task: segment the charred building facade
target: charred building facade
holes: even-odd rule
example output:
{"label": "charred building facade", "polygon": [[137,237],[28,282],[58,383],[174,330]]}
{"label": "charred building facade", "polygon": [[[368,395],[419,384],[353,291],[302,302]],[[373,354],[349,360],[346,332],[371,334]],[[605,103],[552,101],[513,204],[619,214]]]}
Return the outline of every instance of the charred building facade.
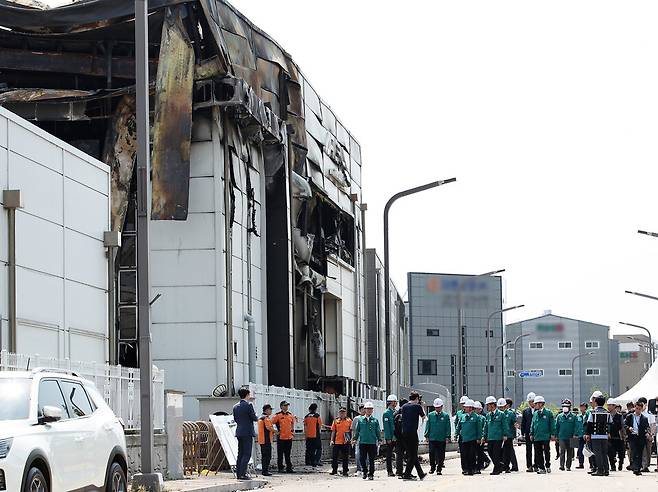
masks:
{"label": "charred building facade", "polygon": [[[152,297],[161,296],[152,306],[154,362],[168,371],[168,386],[184,390],[194,413],[194,397],[209,395],[213,387],[225,385],[227,393],[248,382],[357,394],[365,390],[366,379],[363,245],[364,241],[360,145],[315,91],[290,56],[276,42],[223,0],[152,0],[149,6],[149,48],[151,87],[151,249]],[[0,105],[107,164],[111,174],[111,228],[122,233],[122,247],[111,257],[110,359],[125,365],[137,364],[136,281],[140,268],[135,259],[135,187],[134,8],[131,0],[86,1],[47,10],[0,1]]]}

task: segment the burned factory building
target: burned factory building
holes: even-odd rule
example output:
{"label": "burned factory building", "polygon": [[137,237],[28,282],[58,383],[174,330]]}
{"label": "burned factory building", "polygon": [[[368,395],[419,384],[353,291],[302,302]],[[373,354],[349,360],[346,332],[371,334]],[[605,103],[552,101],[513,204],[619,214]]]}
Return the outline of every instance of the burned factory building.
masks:
{"label": "burned factory building", "polygon": [[[223,0],[152,0],[149,5],[149,56],[151,99],[151,298],[161,297],[152,305],[153,362],[167,371],[168,386],[186,391],[186,414],[195,415],[195,397],[209,395],[213,388],[224,384],[228,393],[249,382],[351,394],[365,391],[366,367],[364,244],[360,146],[312,87],[290,56],[271,38]],[[135,234],[136,133],[135,118],[134,6],[130,0],[82,1],[51,10],[0,0],[0,105],[108,165],[111,175],[111,229],[121,233],[121,246],[110,250],[109,362],[135,367],[138,359]]]}

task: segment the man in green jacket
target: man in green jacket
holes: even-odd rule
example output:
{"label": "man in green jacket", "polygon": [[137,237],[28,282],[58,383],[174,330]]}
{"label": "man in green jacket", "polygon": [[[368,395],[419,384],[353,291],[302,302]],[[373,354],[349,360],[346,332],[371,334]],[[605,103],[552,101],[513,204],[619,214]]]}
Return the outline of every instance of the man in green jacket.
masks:
{"label": "man in green jacket", "polygon": [[504,413],[497,408],[496,398],[492,396],[488,396],[485,401],[488,412],[485,417],[483,429],[483,440],[487,445],[488,451],[493,465],[493,469],[490,475],[497,475],[501,474],[503,470],[502,455],[502,448],[503,440],[506,439],[505,432],[505,426],[506,418]]}
{"label": "man in green jacket", "polygon": [[534,401],[536,408],[531,425],[531,437],[534,447],[537,470],[538,474],[550,473],[550,442],[555,439],[555,420],[552,412],[545,408],[545,400],[543,396],[536,396]]}
{"label": "man in green jacket", "polygon": [[580,403],[580,413],[576,413],[575,435],[578,439],[578,450],[577,454],[578,464],[577,469],[584,469],[584,459],[585,461],[584,450],[585,443],[584,434],[586,421],[586,417],[585,417],[588,407],[586,403]]}
{"label": "man in green jacket", "polygon": [[570,472],[574,454],[574,449],[571,442],[572,438],[576,436],[576,428],[577,418],[571,410],[572,402],[566,398],[562,403],[562,412],[557,416],[556,423],[556,435],[559,442],[560,471],[565,471],[565,457],[566,459],[566,470]]}
{"label": "man in green jacket", "polygon": [[518,464],[514,450],[514,440],[516,437],[517,414],[513,407],[513,400],[509,398],[503,400],[505,404],[504,410],[506,418],[505,433],[506,439],[503,444],[503,464],[505,473],[518,472]]}
{"label": "man in green jacket", "polygon": [[353,445],[359,442],[360,452],[361,466],[363,473],[363,479],[374,480],[375,460],[377,453],[377,447],[381,440],[381,430],[379,422],[373,415],[374,409],[374,404],[369,401],[364,404],[365,415],[360,418],[356,424],[352,442]]}
{"label": "man in green jacket", "polygon": [[[464,404],[470,399],[465,395],[460,398],[459,403],[459,407],[455,414],[454,421],[455,430],[461,417],[465,413],[464,408]],[[460,456],[463,456],[462,445],[461,437],[456,433],[458,443],[458,447]],[[462,465],[462,472],[463,473],[466,471]],[[464,461],[462,459],[462,464],[463,466]]]}
{"label": "man in green jacket", "polygon": [[384,437],[386,444],[386,466],[389,478],[395,476],[393,469],[393,453],[396,443],[394,423],[396,407],[397,407],[397,396],[394,394],[390,394],[387,399],[387,408],[383,415],[383,425]]}
{"label": "man in green jacket", "polygon": [[456,432],[462,443],[461,450],[461,455],[463,474],[473,476],[477,470],[476,459],[477,461],[477,448],[481,442],[483,427],[482,419],[473,412],[474,402],[469,399],[464,405],[464,413],[460,415],[457,424]]}
{"label": "man in green jacket", "polygon": [[429,442],[430,464],[430,473],[436,472],[437,475],[441,475],[445,460],[446,444],[451,439],[451,431],[450,418],[449,414],[443,411],[444,403],[441,398],[436,398],[433,403],[435,410],[429,413],[426,424],[424,436]]}

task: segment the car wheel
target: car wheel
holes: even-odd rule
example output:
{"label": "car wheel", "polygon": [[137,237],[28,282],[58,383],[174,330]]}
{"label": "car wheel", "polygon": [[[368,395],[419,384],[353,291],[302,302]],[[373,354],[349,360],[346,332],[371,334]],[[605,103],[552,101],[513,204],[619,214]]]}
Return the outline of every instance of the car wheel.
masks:
{"label": "car wheel", "polygon": [[28,472],[27,479],[25,483],[25,487],[24,492],[48,492],[48,484],[41,470],[33,466]]}
{"label": "car wheel", "polygon": [[125,474],[122,468],[118,463],[114,462],[110,467],[108,475],[108,479],[106,488],[106,492],[127,492],[127,482]]}

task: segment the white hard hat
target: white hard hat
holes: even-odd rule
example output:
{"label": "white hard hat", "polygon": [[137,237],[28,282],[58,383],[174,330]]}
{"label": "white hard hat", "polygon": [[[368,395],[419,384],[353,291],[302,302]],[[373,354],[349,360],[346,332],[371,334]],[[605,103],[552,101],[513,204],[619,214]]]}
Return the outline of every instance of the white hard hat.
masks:
{"label": "white hard hat", "polygon": [[602,392],[597,390],[598,391],[594,391],[591,397],[591,399],[594,399],[603,396],[603,394]]}
{"label": "white hard hat", "polygon": [[394,394],[390,394],[387,398],[386,402],[397,402],[398,400],[396,395]]}
{"label": "white hard hat", "polygon": [[468,396],[462,396],[459,401],[460,404],[464,404],[469,401],[469,400]]}
{"label": "white hard hat", "polygon": [[436,398],[433,403],[433,406],[436,408],[445,406],[444,405],[444,403],[442,399],[438,398]]}
{"label": "white hard hat", "polygon": [[464,407],[474,407],[475,403],[473,400],[469,399],[468,398],[464,404]]}
{"label": "white hard hat", "polygon": [[505,399],[504,398],[500,398],[499,400],[498,398],[497,405],[499,407],[503,407],[507,405],[507,403]]}
{"label": "white hard hat", "polygon": [[474,400],[474,408],[478,409],[482,409],[482,405],[481,402],[476,400],[475,402]]}
{"label": "white hard hat", "polygon": [[610,405],[619,405],[615,399],[610,398],[610,399],[607,400],[607,404]]}
{"label": "white hard hat", "polygon": [[374,409],[374,404],[370,401],[368,401],[364,403],[364,408],[369,409],[367,408]]}
{"label": "white hard hat", "polygon": [[535,401],[536,394],[533,392],[529,392],[527,396],[527,401]]}
{"label": "white hard hat", "polygon": [[485,401],[486,404],[496,404],[496,398],[493,396],[488,396]]}
{"label": "white hard hat", "polygon": [[545,400],[543,396],[536,396],[534,400],[535,403],[545,403]]}

